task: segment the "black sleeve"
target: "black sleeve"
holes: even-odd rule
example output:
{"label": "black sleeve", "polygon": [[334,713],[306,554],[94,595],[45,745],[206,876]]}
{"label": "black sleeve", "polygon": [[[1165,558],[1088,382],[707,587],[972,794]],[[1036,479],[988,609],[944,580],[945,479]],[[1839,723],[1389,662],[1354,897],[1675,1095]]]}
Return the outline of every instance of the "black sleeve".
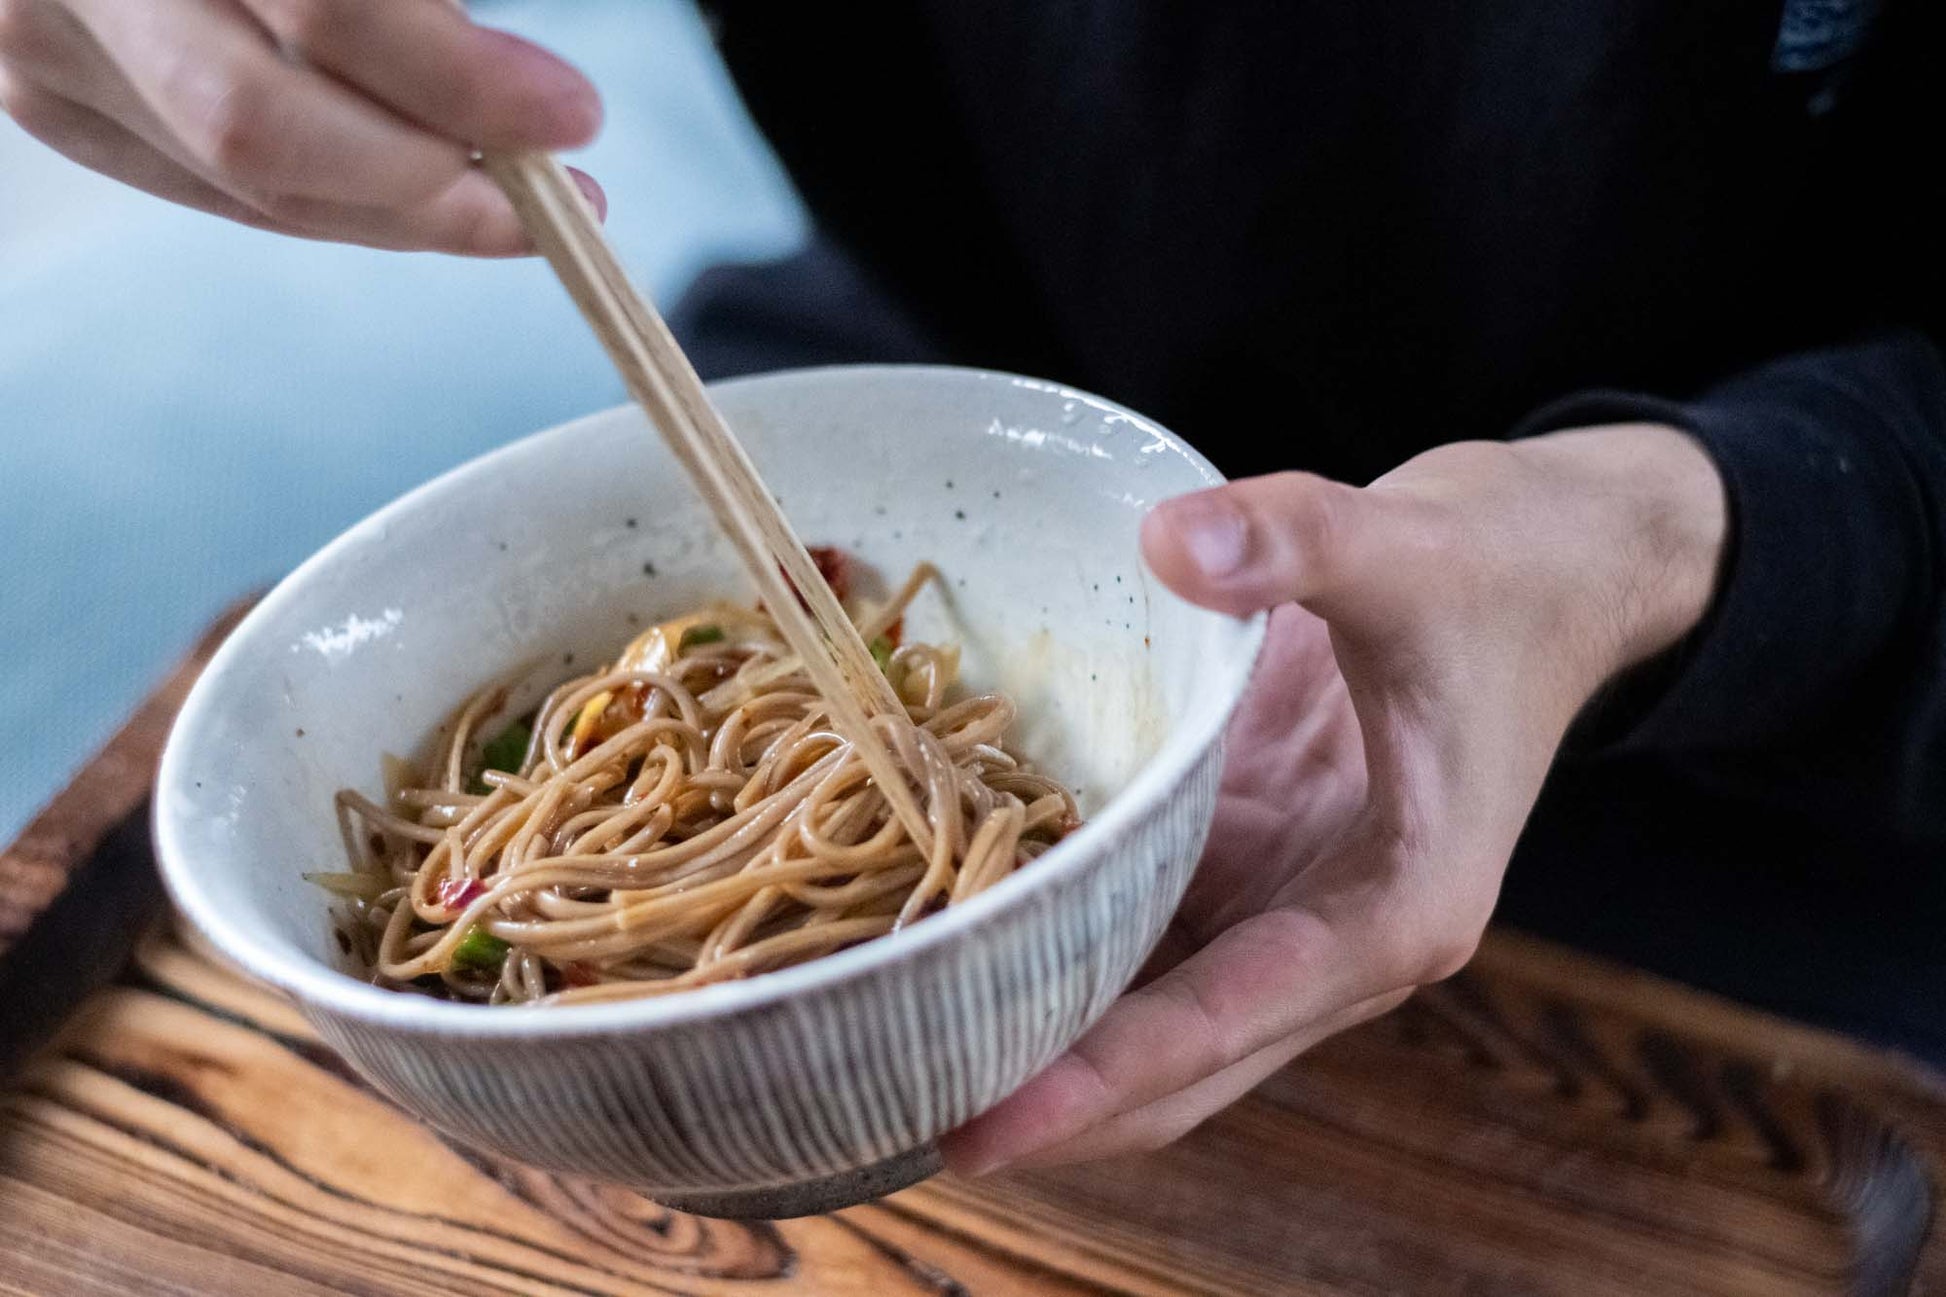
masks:
{"label": "black sleeve", "polygon": [[1708,448],[1724,478],[1731,508],[1730,546],[1715,607],[1686,643],[1600,704],[1575,735],[1578,748],[1662,752],[1707,786],[1899,842],[1946,846],[1946,360],[1930,336],[1897,330],[1845,346],[1793,355],[1736,377],[1688,402],[1600,391],[1576,396],[1537,412],[1517,433],[1650,419],[1686,428]]}

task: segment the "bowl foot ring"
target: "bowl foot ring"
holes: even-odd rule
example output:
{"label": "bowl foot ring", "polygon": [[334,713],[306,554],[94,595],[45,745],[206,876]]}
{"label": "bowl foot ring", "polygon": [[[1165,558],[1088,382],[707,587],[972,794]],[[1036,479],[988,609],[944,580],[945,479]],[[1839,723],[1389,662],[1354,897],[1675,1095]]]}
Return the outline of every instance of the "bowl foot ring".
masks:
{"label": "bowl foot ring", "polygon": [[927,1179],[940,1171],[944,1165],[935,1145],[927,1144],[868,1166],[787,1185],[711,1193],[654,1193],[649,1195],[664,1206],[689,1214],[722,1219],[785,1219],[822,1214],[878,1199]]}

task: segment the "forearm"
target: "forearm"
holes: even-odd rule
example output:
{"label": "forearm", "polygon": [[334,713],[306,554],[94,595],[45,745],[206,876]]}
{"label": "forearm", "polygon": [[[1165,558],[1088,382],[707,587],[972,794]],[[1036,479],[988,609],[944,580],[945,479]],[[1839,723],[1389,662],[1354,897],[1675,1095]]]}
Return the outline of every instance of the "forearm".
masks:
{"label": "forearm", "polygon": [[1712,608],[1681,650],[1633,681],[1575,736],[1578,746],[1656,751],[1708,784],[1855,832],[1884,832],[1915,840],[1946,842],[1946,592],[1939,575],[1946,552],[1946,367],[1938,347],[1923,334],[1905,331],[1778,360],[1685,403],[1613,392],[1584,394],[1538,413],[1520,433],[1608,421],[1657,420],[1687,428],[1722,473],[1729,505],[1728,550]]}

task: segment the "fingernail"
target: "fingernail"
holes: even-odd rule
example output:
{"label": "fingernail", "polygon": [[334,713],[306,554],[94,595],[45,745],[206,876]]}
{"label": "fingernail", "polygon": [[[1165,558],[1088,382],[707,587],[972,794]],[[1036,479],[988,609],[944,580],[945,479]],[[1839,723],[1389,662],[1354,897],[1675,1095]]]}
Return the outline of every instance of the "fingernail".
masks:
{"label": "fingernail", "polygon": [[1204,577],[1219,578],[1231,575],[1243,567],[1249,552],[1250,542],[1248,521],[1221,490],[1202,492],[1172,501],[1167,507],[1173,524],[1190,559]]}
{"label": "fingernail", "polygon": [[571,176],[599,217],[605,220],[608,210],[608,202],[604,190],[594,178],[577,169],[569,168]]}

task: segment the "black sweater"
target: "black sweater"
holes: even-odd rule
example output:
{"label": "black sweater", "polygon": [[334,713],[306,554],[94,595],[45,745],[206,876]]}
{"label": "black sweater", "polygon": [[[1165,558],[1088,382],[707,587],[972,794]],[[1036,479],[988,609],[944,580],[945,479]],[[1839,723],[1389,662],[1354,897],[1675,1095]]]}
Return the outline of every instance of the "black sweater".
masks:
{"label": "black sweater", "polygon": [[[1588,720],[1548,790],[1509,883],[1507,908],[1551,929],[1813,1017],[1835,1018],[1946,1056],[1946,381],[1941,223],[1946,220],[1946,6],[1931,0],[1338,0],[853,0],[841,6],[718,0],[721,42],[744,94],[832,240],[848,251],[914,351],[1072,381],[1165,421],[1235,474],[1296,466],[1363,481],[1438,442],[1612,419],[1658,417],[1692,429],[1716,457],[1733,501],[1732,551],[1718,604],[1691,643]],[[1673,952],[1714,944],[1714,966]]]}

